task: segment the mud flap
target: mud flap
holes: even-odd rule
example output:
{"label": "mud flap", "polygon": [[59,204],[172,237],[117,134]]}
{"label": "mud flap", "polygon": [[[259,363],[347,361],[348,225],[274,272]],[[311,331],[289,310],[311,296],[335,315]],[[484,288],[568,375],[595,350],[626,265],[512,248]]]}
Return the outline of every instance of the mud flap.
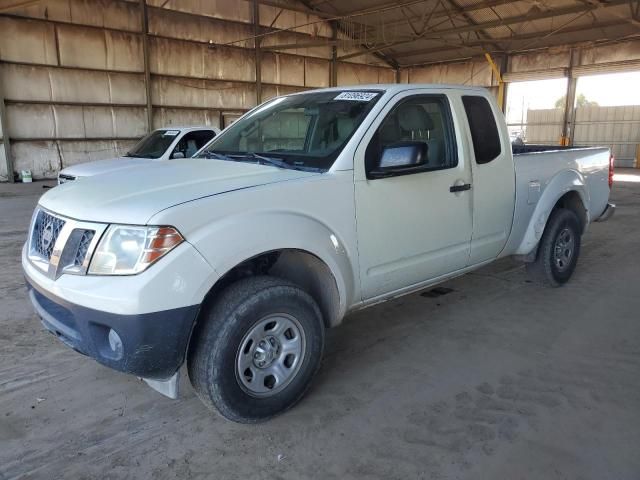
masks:
{"label": "mud flap", "polygon": [[150,379],[139,377],[142,380],[149,386],[153,389],[165,396],[172,399],[177,399],[179,394],[178,390],[179,382],[179,370],[175,374],[168,379],[163,381]]}

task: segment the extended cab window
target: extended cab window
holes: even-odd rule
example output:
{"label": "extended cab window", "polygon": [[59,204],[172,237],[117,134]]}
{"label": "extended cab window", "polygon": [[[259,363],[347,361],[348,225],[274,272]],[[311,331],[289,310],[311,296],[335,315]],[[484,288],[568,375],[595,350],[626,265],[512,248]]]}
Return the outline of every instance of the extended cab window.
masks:
{"label": "extended cab window", "polygon": [[463,96],[462,98],[470,129],[475,155],[476,163],[483,164],[490,162],[500,155],[501,151],[501,144],[494,114],[487,99],[480,96]]}
{"label": "extended cab window", "polygon": [[415,171],[436,170],[455,167],[458,163],[455,142],[454,130],[448,100],[444,95],[423,95],[408,98],[402,101],[387,115],[370,142],[365,153],[365,158],[367,173],[371,170],[387,147],[392,147],[414,142],[423,142],[426,146],[426,161],[421,168]]}

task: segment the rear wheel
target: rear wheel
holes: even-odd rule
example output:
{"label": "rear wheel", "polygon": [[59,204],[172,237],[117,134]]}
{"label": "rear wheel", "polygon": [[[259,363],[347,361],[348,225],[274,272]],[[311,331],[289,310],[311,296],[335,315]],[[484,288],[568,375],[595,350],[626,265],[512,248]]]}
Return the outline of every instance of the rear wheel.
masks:
{"label": "rear wheel", "polygon": [[527,269],[531,276],[539,282],[548,286],[557,287],[567,282],[573,274],[579,257],[581,242],[581,233],[580,222],[576,214],[571,210],[560,208],[552,212],[545,228],[538,250],[535,262],[528,264]]}
{"label": "rear wheel", "polygon": [[324,327],[318,306],[310,296],[297,286],[285,280],[263,276],[246,278],[228,287],[209,310],[203,313],[203,322],[197,331],[188,357],[189,376],[198,395],[207,405],[216,409],[228,419],[243,423],[254,423],[268,419],[292,407],[303,396],[320,364],[324,342]]}

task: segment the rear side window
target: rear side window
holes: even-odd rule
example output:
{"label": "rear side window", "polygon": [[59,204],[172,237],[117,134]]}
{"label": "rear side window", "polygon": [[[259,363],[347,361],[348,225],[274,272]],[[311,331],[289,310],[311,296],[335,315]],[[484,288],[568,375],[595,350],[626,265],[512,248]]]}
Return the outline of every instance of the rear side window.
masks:
{"label": "rear side window", "polygon": [[475,155],[476,163],[481,164],[485,164],[490,162],[500,155],[501,151],[501,145],[497,126],[495,120],[494,114],[487,99],[480,96],[463,96],[462,98],[468,121],[470,128]]}

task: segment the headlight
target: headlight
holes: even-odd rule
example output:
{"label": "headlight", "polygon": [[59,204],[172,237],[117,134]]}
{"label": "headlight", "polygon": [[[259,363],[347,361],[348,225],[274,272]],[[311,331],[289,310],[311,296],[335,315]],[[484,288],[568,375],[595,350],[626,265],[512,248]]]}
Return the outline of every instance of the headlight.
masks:
{"label": "headlight", "polygon": [[95,251],[89,267],[88,274],[107,275],[128,275],[140,273],[185,240],[174,227],[158,227],[110,225],[104,234]]}

